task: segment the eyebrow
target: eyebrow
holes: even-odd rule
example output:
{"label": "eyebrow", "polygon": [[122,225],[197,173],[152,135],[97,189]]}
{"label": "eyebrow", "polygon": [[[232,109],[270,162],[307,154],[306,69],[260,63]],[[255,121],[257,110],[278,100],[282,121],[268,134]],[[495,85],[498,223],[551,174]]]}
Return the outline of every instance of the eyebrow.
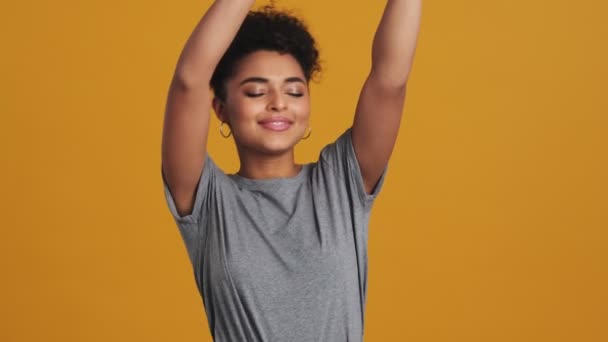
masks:
{"label": "eyebrow", "polygon": [[[268,83],[269,79],[261,77],[249,77],[240,82],[239,86],[243,85],[243,84],[251,82],[256,83]],[[299,77],[289,77],[284,80],[285,83],[290,83],[297,82],[305,84],[307,83],[301,78]]]}

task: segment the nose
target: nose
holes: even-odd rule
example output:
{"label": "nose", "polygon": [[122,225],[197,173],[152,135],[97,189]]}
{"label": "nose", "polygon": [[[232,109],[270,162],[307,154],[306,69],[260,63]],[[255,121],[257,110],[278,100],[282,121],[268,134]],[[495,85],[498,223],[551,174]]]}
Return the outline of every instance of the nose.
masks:
{"label": "nose", "polygon": [[279,92],[275,92],[270,98],[270,100],[268,106],[270,110],[275,111],[279,111],[283,110],[287,107],[287,103],[283,95]]}

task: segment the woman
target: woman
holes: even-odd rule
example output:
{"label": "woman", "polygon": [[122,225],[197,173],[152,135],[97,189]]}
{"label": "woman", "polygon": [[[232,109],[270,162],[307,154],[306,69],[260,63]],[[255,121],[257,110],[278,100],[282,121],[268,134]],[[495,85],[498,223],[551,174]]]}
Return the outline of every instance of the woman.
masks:
{"label": "woman", "polygon": [[[317,162],[301,165],[294,162],[294,145],[311,134],[309,123],[310,102],[308,83],[319,69],[318,54],[315,42],[299,19],[269,7],[253,12],[254,0],[218,0],[213,3],[194,30],[179,59],[169,91],[163,133],[161,173],[168,205],[186,245],[214,341],[362,341],[367,278],[367,226],[372,204],[382,186],[388,163],[397,135],[417,38],[421,6],[420,0],[389,0],[374,40],[372,69],[363,87],[352,125],[334,141],[323,148]],[[240,161],[240,170],[234,174],[225,174],[206,152],[211,107],[222,123],[218,134],[233,137]]]}

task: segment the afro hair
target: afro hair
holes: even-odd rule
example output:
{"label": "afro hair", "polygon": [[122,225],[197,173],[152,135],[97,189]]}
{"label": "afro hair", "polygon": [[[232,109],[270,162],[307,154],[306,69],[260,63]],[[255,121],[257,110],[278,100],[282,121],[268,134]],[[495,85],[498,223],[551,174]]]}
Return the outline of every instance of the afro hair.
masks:
{"label": "afro hair", "polygon": [[321,71],[318,48],[314,39],[303,21],[287,11],[280,11],[274,8],[274,5],[269,5],[255,11],[250,11],[244,20],[234,39],[214,70],[210,83],[216,97],[222,101],[226,101],[225,81],[233,75],[234,69],[239,61],[251,53],[261,50],[274,51],[284,54],[290,54],[297,60],[302,69],[307,81],[314,80],[316,75]]}

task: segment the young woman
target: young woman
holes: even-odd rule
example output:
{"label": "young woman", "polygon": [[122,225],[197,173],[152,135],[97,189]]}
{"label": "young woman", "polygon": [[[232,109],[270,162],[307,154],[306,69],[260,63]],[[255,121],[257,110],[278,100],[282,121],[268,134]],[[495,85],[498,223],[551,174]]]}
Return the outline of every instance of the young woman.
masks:
{"label": "young woman", "polygon": [[[398,133],[408,79],[416,45],[422,0],[388,0],[373,43],[372,68],[362,90],[352,125],[320,151],[318,162],[301,165],[294,162],[294,146],[312,133],[309,126],[310,104],[308,82],[320,70],[315,42],[302,22],[292,15],[267,7],[252,12],[253,0],[216,0],[193,31],[179,59],[169,91],[163,131],[161,171],[167,203],[185,243],[205,309],[211,334],[216,342],[273,341],[362,341],[367,283],[367,226],[372,204],[383,183],[389,159]],[[222,122],[218,134],[233,137],[240,161],[240,170],[234,174],[225,174],[206,151],[211,108]]]}

